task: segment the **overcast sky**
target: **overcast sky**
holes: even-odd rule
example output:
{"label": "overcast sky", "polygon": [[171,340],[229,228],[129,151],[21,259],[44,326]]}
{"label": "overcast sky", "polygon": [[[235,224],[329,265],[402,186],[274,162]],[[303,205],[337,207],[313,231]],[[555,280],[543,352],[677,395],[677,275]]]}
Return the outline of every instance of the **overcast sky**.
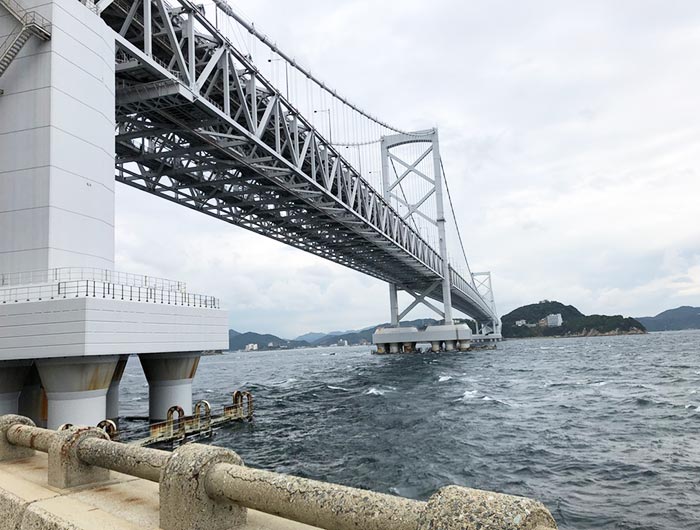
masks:
{"label": "overcast sky", "polygon": [[[408,130],[439,126],[442,152],[473,270],[491,270],[500,313],[547,298],[574,305],[584,312],[644,316],[681,305],[700,305],[700,5],[696,0],[654,1],[384,0],[228,0],[288,52],[360,106]],[[381,282],[119,184],[117,188],[117,268],[185,280],[193,291],[218,295],[229,310],[233,329],[275,333],[288,339],[308,331],[345,330],[388,320],[388,287]],[[416,310],[411,316],[431,316],[428,311]]]}

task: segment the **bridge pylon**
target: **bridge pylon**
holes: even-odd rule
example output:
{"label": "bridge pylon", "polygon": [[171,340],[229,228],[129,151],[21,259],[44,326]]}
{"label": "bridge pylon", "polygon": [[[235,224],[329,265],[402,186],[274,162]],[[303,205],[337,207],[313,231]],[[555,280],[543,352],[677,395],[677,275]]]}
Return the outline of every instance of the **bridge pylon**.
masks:
{"label": "bridge pylon", "polygon": [[[396,206],[403,219],[420,231],[419,224],[436,234],[441,264],[436,272],[442,277],[427,287],[412,285],[410,278],[403,284],[389,283],[391,327],[378,331],[373,338],[380,353],[388,351],[394,353],[414,350],[417,342],[430,342],[433,350],[469,349],[472,332],[466,324],[454,324],[452,301],[452,283],[453,273],[447,248],[444,189],[438,129],[430,129],[413,133],[382,136],[381,146],[383,197],[390,203]],[[443,324],[436,326],[430,326],[425,330],[400,326],[401,320],[420,303],[442,316]],[[401,289],[412,296],[413,300],[404,310],[400,312],[398,294]],[[433,303],[429,298],[442,301],[442,307]]]}

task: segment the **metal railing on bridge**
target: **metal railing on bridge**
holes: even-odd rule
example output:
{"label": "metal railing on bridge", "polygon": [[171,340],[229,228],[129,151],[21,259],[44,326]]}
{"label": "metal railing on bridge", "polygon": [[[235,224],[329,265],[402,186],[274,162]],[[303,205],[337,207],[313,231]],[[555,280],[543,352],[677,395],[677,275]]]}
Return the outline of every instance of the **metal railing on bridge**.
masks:
{"label": "metal railing on bridge", "polygon": [[136,302],[185,306],[203,308],[220,309],[220,300],[214,297],[181,291],[121,284],[106,281],[92,280],[75,280],[73,281],[59,281],[55,283],[23,286],[0,289],[0,304],[80,298],[97,298]]}
{"label": "metal railing on bridge", "polygon": [[15,0],[0,0],[0,5],[16,19],[18,26],[10,32],[0,46],[0,78],[19,53],[31,35],[34,35],[43,40],[48,40],[51,36],[51,22],[34,10],[31,11],[27,10]]}
{"label": "metal railing on bridge", "polygon": [[165,291],[171,291],[186,292],[187,288],[185,282],[178,281],[146,275],[142,275],[105,269],[84,267],[63,267],[44,270],[36,270],[11,273],[0,273],[0,289],[35,284],[52,283],[82,280],[91,280],[111,283],[134,287],[157,289]]}

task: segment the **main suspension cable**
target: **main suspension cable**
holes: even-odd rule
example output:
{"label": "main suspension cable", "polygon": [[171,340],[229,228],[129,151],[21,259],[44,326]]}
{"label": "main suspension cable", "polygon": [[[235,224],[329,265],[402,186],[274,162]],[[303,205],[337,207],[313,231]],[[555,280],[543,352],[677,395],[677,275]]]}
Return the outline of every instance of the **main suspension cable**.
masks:
{"label": "main suspension cable", "polygon": [[257,30],[254,25],[248,22],[231,8],[226,0],[213,0],[216,6],[224,13],[235,20],[253,36],[259,40],[278,56],[313,82],[326,92],[366,118],[383,127],[394,132],[411,136],[421,136],[426,133],[417,133],[403,130],[393,126],[381,120],[358,107],[339,94],[336,90],[332,89],[306,69],[297,63],[296,60],[290,57],[265,35]]}

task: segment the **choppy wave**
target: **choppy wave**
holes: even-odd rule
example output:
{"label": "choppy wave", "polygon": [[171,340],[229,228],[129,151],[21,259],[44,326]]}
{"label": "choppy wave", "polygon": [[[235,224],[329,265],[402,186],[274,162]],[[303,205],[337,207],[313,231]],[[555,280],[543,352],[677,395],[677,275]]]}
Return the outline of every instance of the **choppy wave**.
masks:
{"label": "choppy wave", "polygon": [[[237,451],[248,465],[424,500],[443,485],[456,483],[472,487],[537,497],[553,512],[561,530],[637,530],[697,530],[700,517],[700,488],[695,488],[700,455],[696,441],[700,416],[698,352],[700,348],[700,332],[650,334],[636,337],[508,341],[493,352],[391,356],[371,356],[366,348],[348,348],[338,352],[333,363],[318,349],[227,355],[202,358],[194,386],[195,399],[206,395],[215,413],[230,400],[229,390],[251,388],[255,394],[256,416],[254,423],[236,424],[217,431],[214,442]],[[122,386],[123,416],[147,416],[148,390],[137,358],[130,359]]]}

